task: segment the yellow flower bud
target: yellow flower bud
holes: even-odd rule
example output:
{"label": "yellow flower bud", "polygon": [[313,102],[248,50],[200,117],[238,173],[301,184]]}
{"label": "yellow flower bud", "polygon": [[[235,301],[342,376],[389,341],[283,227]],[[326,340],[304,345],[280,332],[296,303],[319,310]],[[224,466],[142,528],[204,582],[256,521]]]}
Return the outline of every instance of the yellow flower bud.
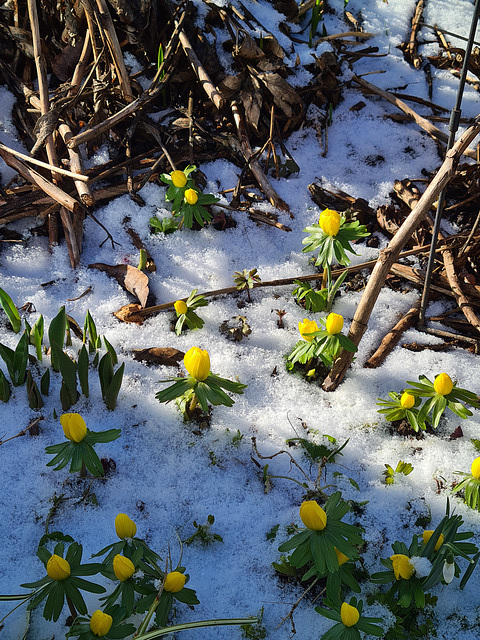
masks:
{"label": "yellow flower bud", "polygon": [[337,235],[339,231],[341,223],[341,217],[339,213],[333,210],[329,209],[325,209],[321,214],[319,220],[319,224],[322,230],[328,235],[333,237]]}
{"label": "yellow flower bud", "polygon": [[473,477],[479,480],[480,480],[480,457],[477,457],[473,462],[471,466],[471,473]]}
{"label": "yellow flower bud", "polygon": [[321,531],[326,527],[327,521],[327,516],[324,510],[313,500],[305,501],[301,504],[299,514],[304,525],[309,529],[315,531]]}
{"label": "yellow flower bud", "polygon": [[87,428],[84,419],[77,413],[66,413],[60,416],[60,422],[63,428],[65,437],[73,442],[79,443],[84,439],[87,434]]}
{"label": "yellow flower bud", "polygon": [[400,402],[401,406],[405,409],[409,409],[413,407],[415,403],[415,397],[406,391],[404,391],[401,397]]}
{"label": "yellow flower bud", "polygon": [[299,331],[303,339],[309,342],[313,341],[313,336],[305,336],[305,334],[312,333],[318,331],[318,327],[317,323],[306,318],[304,318],[298,325]]}
{"label": "yellow flower bud", "polygon": [[[426,545],[434,532],[433,530],[427,530],[423,532],[422,536],[424,544]],[[434,548],[434,551],[437,551],[443,543],[444,541],[444,537],[441,533]]]}
{"label": "yellow flower bud", "polygon": [[415,571],[414,567],[411,562],[407,555],[401,554],[395,554],[390,557],[392,561],[393,569],[396,579],[398,580],[402,578],[406,580],[411,578]]}
{"label": "yellow flower bud", "polygon": [[113,560],[113,568],[116,578],[121,581],[124,582],[131,578],[135,571],[135,568],[131,560],[120,554],[117,554]]}
{"label": "yellow flower bud", "polygon": [[176,593],[182,590],[185,584],[186,580],[186,576],[180,572],[174,571],[167,574],[164,585],[164,590],[172,593]]}
{"label": "yellow flower bud", "polygon": [[188,373],[194,378],[199,381],[204,381],[208,376],[210,372],[210,360],[208,352],[197,347],[193,347],[188,350],[184,357],[184,365]]}
{"label": "yellow flower bud", "polygon": [[181,188],[185,186],[187,182],[187,177],[186,177],[184,172],[179,170],[174,170],[170,175],[171,178],[174,186],[178,188]]}
{"label": "yellow flower bud", "polygon": [[64,580],[70,576],[71,571],[69,563],[65,559],[60,556],[53,554],[49,559],[47,563],[47,573],[50,578],[56,581],[60,581]]}
{"label": "yellow flower bud", "polygon": [[344,322],[343,317],[340,315],[332,312],[328,316],[326,320],[326,329],[329,334],[332,335],[338,334],[342,331]]}
{"label": "yellow flower bud", "polygon": [[337,556],[339,566],[343,565],[345,563],[349,560],[349,558],[335,547],[334,548],[335,552]]}
{"label": "yellow flower bud", "polygon": [[354,607],[345,602],[343,602],[341,606],[341,621],[346,627],[350,627],[355,626],[358,621],[360,617],[359,611]]}
{"label": "yellow flower bud", "polygon": [[185,199],[188,204],[193,205],[197,203],[198,199],[198,193],[196,190],[192,189],[187,189],[189,190],[186,190],[184,195]]}
{"label": "yellow flower bud", "polygon": [[175,312],[176,310],[177,315],[181,315],[186,313],[188,309],[188,308],[187,304],[183,301],[181,300],[177,300],[174,304]]}
{"label": "yellow flower bud", "polygon": [[434,389],[437,394],[444,396],[450,394],[453,388],[453,383],[449,375],[445,373],[441,373],[435,378],[434,385]]}
{"label": "yellow flower bud", "polygon": [[91,617],[90,624],[90,628],[94,635],[98,637],[103,637],[109,632],[113,622],[113,617],[105,613],[100,610],[96,610]]}
{"label": "yellow flower bud", "polygon": [[129,516],[123,513],[119,513],[115,519],[115,528],[117,536],[121,539],[130,539],[135,537],[137,530],[135,522],[130,519]]}

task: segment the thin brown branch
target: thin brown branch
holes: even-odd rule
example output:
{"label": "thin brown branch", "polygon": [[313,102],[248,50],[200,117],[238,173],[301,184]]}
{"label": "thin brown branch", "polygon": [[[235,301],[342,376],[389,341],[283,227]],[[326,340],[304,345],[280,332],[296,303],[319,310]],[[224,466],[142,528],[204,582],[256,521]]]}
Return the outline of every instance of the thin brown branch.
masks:
{"label": "thin brown branch", "polygon": [[455,270],[453,254],[450,250],[443,251],[443,258],[447,277],[452,291],[459,307],[467,320],[476,330],[480,332],[480,321],[473,309],[471,304],[463,291],[456,273]]}

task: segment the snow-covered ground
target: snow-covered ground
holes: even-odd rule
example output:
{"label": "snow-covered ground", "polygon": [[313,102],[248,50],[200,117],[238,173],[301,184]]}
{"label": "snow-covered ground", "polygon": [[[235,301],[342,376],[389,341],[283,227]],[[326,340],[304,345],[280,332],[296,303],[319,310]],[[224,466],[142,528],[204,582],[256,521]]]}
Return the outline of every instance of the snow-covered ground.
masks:
{"label": "snow-covered ground", "polygon": [[[46,467],[45,447],[64,440],[60,424],[59,377],[52,374],[51,392],[40,412],[29,409],[24,386],[15,388],[9,402],[0,406],[2,441],[14,436],[40,414],[39,435],[14,438],[0,446],[3,489],[0,495],[0,593],[21,593],[20,584],[40,579],[45,572],[35,553],[55,498],[63,496],[49,523],[49,530],[72,535],[84,547],[85,559],[115,540],[114,517],[123,511],[137,523],[139,535],[164,557],[170,552],[175,565],[180,553],[177,536],[184,540],[194,533],[193,521],[204,525],[210,513],[216,518],[212,528],[224,541],[183,547],[183,561],[201,603],[193,610],[178,606],[177,622],[254,615],[263,607],[267,638],[290,639],[290,624],[275,629],[302,592],[300,587],[281,583],[270,564],[279,558],[278,546],[288,537],[286,526],[299,522],[298,508],[305,494],[299,484],[275,478],[266,495],[260,470],[252,460],[251,438],[255,436],[260,453],[267,456],[286,448],[286,439],[305,435],[304,422],[320,442],[324,433],[348,444],[335,464],[328,465],[326,482],[342,490],[344,499],[367,503],[361,516],[349,518],[365,528],[364,564],[372,572],[381,570],[380,557],[389,557],[394,540],[410,542],[419,515],[430,515],[433,529],[444,515],[447,496],[480,546],[480,516],[448,492],[457,470],[468,471],[477,453],[470,439],[480,437],[478,412],[464,422],[450,413],[435,434],[418,441],[390,434],[389,426],[377,412],[376,399],[405,386],[405,381],[446,372],[463,387],[480,393],[477,357],[464,350],[410,352],[398,347],[379,369],[362,368],[389,328],[408,310],[418,294],[382,291],[356,358],[342,385],[332,394],[285,371],[284,356],[298,340],[298,321],[311,315],[295,304],[291,286],[253,290],[252,301],[239,309],[244,294],[214,298],[199,313],[206,323],[202,330],[177,336],[170,329],[174,313],[161,312],[139,325],[121,323],[111,314],[133,300],[112,278],[87,266],[94,263],[138,265],[138,253],[121,223],[126,215],[154,258],[158,270],[149,276],[149,286],[159,304],[187,296],[196,287],[200,292],[232,286],[233,271],[256,268],[263,281],[311,274],[310,254],[301,253],[304,227],[318,220],[319,212],[306,186],[320,179],[376,206],[387,203],[394,179],[421,177],[421,169],[434,170],[441,162],[435,143],[413,124],[397,124],[383,116],[397,111],[382,99],[366,97],[363,111],[349,111],[363,94],[349,87],[333,115],[326,158],[313,129],[304,128],[292,134],[286,144],[300,167],[298,176],[272,182],[280,195],[291,207],[294,219],[280,212],[279,220],[293,229],[289,233],[252,222],[244,214],[235,214],[236,228],[220,232],[210,227],[199,232],[184,229],[171,235],[151,234],[148,222],[151,215],[168,216],[163,187],[148,183],[141,192],[147,206],[141,208],[126,195],[95,211],[117,243],[113,248],[95,222],[87,218],[81,266],[72,271],[64,242],[49,253],[47,239],[30,234],[34,219],[12,225],[28,241],[0,244],[0,284],[19,308],[29,301],[35,310],[25,315],[31,326],[42,313],[47,326],[62,305],[81,326],[89,309],[100,334],[105,335],[125,364],[125,376],[115,411],[105,409],[96,378],[92,375],[90,399],[83,396],[71,410],[81,413],[91,430],[121,428],[119,440],[97,446],[98,455],[115,460],[116,471],[92,484],[97,504],[80,500],[84,487],[66,472]],[[186,352],[193,345],[209,350],[213,372],[249,385],[231,408],[215,407],[210,426],[195,434],[196,426],[184,422],[174,404],[160,405],[154,395],[165,386],[158,382],[177,373],[174,369],[135,362],[130,350],[149,347],[173,347]],[[383,88],[428,98],[424,75],[408,66],[397,46],[408,35],[414,0],[349,0],[348,10],[363,17],[364,30],[377,34],[369,42],[387,57],[362,59],[354,65],[354,73],[379,72],[366,78]],[[433,614],[438,638],[465,640],[477,638],[480,603],[478,568],[463,592],[454,584],[433,590],[439,601]],[[474,5],[468,0],[428,0],[423,21],[466,37]],[[293,615],[299,640],[317,640],[331,625],[304,599]],[[223,159],[200,166],[208,180],[206,193],[234,187],[240,170]],[[270,3],[246,1],[249,9],[289,52],[293,43],[276,30],[281,17]],[[433,102],[453,108],[458,81],[448,72],[433,69]],[[28,639],[63,638],[67,608],[56,624],[44,622],[40,608],[32,613]],[[219,330],[220,323],[241,313],[253,332],[241,342],[229,342]],[[14,99],[1,87],[1,141],[13,147],[15,134],[10,115]],[[28,624],[24,606],[6,619],[1,635],[8,640],[21,640]],[[382,482],[385,462],[395,467],[399,459],[410,462],[415,470],[389,487]],[[325,21],[328,34],[349,30],[342,18],[343,0],[332,0]],[[196,630],[188,637],[209,640],[241,639],[241,631],[234,627]],[[344,316],[347,330],[362,293],[341,293],[333,309]],[[304,480],[283,455],[267,461],[272,474]],[[462,107],[464,116],[478,115],[478,93],[467,86]],[[1,341],[12,349],[18,341],[0,310]],[[296,43],[290,56],[292,69],[297,55],[308,64],[312,50]],[[353,263],[377,258],[378,250],[362,245]],[[313,480],[315,473],[299,449],[288,449]],[[405,334],[404,341],[438,341],[413,329]],[[367,608],[367,614],[389,619],[389,613],[378,606]],[[451,441],[448,436],[461,422],[464,437]],[[284,329],[278,329],[276,309],[285,309]],[[372,154],[385,158],[374,167],[364,161]],[[445,309],[444,303],[434,303],[427,314]],[[8,612],[12,603],[1,603],[0,616]],[[2,164],[4,182],[14,174]],[[431,31],[422,28],[421,36],[432,41]],[[432,43],[422,52],[435,53],[438,47]],[[276,539],[266,536],[278,524]],[[72,354],[82,343],[73,338]],[[353,73],[345,64],[344,80]],[[374,587],[364,584],[364,597]],[[331,47],[322,43],[317,54]],[[90,611],[98,607],[91,596]]]}

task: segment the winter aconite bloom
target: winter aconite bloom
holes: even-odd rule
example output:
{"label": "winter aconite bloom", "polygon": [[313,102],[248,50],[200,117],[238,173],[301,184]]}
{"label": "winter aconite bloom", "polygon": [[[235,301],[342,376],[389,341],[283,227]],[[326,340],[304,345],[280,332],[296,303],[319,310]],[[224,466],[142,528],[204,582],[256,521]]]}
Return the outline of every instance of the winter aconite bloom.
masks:
{"label": "winter aconite bloom", "polygon": [[[433,530],[425,530],[422,535],[424,544],[426,545],[434,532]],[[443,543],[444,541],[444,537],[441,533],[434,548],[434,551],[437,551]]]}
{"label": "winter aconite bloom", "polygon": [[184,314],[188,311],[188,307],[186,303],[182,300],[178,300],[174,303],[174,307],[177,314],[180,315]]}
{"label": "winter aconite bloom", "polygon": [[298,324],[299,331],[302,337],[305,340],[309,342],[313,341],[313,336],[307,336],[304,334],[314,333],[312,332],[318,331],[318,327],[317,323],[306,318],[305,318]]}
{"label": "winter aconite bloom", "polygon": [[134,565],[131,560],[120,554],[117,554],[113,560],[113,568],[116,578],[122,582],[126,581],[134,574],[135,570]]}
{"label": "winter aconite bloom", "polygon": [[198,381],[204,381],[208,376],[210,372],[210,360],[208,352],[197,347],[193,347],[188,350],[184,357],[184,365],[189,374]]}
{"label": "winter aconite bloom", "polygon": [[327,516],[324,510],[320,507],[316,501],[312,500],[308,501],[305,501],[301,504],[299,514],[304,525],[309,529],[315,531],[321,531],[326,528],[327,520]]}
{"label": "winter aconite bloom", "polygon": [[411,578],[415,571],[414,567],[411,562],[409,557],[403,554],[395,554],[390,557],[392,561],[393,569],[395,576],[396,580],[403,579],[407,580]]}
{"label": "winter aconite bloom", "polygon": [[103,637],[109,632],[113,622],[113,617],[105,613],[100,610],[96,610],[91,617],[90,624],[90,628],[94,635],[98,637]]}
{"label": "winter aconite bloom", "polygon": [[349,560],[349,558],[335,547],[335,552],[337,556],[339,566],[343,565],[345,563]]}
{"label": "winter aconite bloom", "polygon": [[473,462],[471,466],[471,472],[472,476],[478,480],[480,480],[480,457],[477,457]]}
{"label": "winter aconite bloom", "polygon": [[164,585],[164,590],[171,593],[177,593],[182,590],[185,584],[186,580],[186,576],[178,571],[175,571],[167,573]]}
{"label": "winter aconite bloom", "polygon": [[186,177],[184,172],[179,170],[174,170],[170,175],[171,178],[174,186],[178,188],[182,188],[186,185],[187,181],[187,177]]}
{"label": "winter aconite bloom", "polygon": [[60,421],[66,438],[77,443],[81,442],[87,434],[87,428],[84,419],[77,413],[66,413],[60,416]]}
{"label": "winter aconite bloom", "polygon": [[339,213],[333,210],[329,209],[325,209],[321,214],[319,220],[319,224],[321,228],[327,235],[332,236],[336,236],[339,231],[341,223],[341,217]]}
{"label": "winter aconite bloom", "polygon": [[453,383],[449,375],[445,373],[441,373],[435,378],[434,385],[434,389],[437,394],[444,396],[450,394],[453,388]]}
{"label": "winter aconite bloom", "polygon": [[69,563],[65,559],[60,556],[53,554],[49,559],[47,563],[47,573],[50,578],[56,581],[60,581],[64,580],[70,576],[71,571]]}
{"label": "winter aconite bloom", "polygon": [[413,407],[415,403],[415,397],[406,391],[404,391],[400,399],[400,403],[403,409],[409,409]]}
{"label": "winter aconite bloom", "polygon": [[115,528],[117,536],[121,539],[130,539],[135,537],[137,530],[136,524],[129,517],[129,516],[123,513],[119,513],[115,519]]}
{"label": "winter aconite bloom", "polygon": [[326,325],[325,323],[326,330],[330,335],[334,335],[339,333],[342,331],[344,322],[343,317],[340,315],[332,312],[328,316],[326,320]]}
{"label": "winter aconite bloom", "polygon": [[355,625],[358,621],[360,617],[359,612],[356,607],[352,606],[345,602],[343,602],[341,606],[341,612],[340,610],[341,619],[342,623],[347,627],[351,627]]}
{"label": "winter aconite bloom", "polygon": [[186,190],[184,195],[185,199],[188,204],[193,205],[197,203],[198,199],[198,192],[195,190],[190,188]]}

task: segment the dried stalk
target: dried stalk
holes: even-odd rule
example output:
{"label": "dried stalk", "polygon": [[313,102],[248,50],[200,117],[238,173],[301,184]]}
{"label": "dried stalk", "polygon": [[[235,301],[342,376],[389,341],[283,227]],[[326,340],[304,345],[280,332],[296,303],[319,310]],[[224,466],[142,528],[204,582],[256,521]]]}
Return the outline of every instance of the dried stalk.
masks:
{"label": "dried stalk", "polygon": [[[184,31],[182,29],[179,34],[180,42],[185,53],[206,94],[219,111],[224,105],[224,100],[216,87],[212,82],[206,71],[197,56]],[[174,23],[178,28],[178,22]]]}
{"label": "dried stalk", "polygon": [[260,187],[272,205],[278,208],[289,212],[291,219],[293,215],[290,210],[288,204],[283,201],[273,188],[255,156],[251,147],[247,134],[246,127],[240,112],[238,102],[232,102],[231,107],[243,155],[248,164],[251,171],[258,183]]}
{"label": "dried stalk", "polygon": [[[419,115],[404,102],[391,94],[368,82],[357,76],[353,76],[353,80],[362,87],[375,94],[380,96],[401,110],[409,116],[436,141],[447,144],[449,136],[441,131],[425,118]],[[475,150],[467,147],[461,152],[465,155],[476,160],[478,155]]]}
{"label": "dried stalk", "polygon": [[[480,131],[480,116],[478,116],[473,126],[466,130],[453,147],[447,152],[446,157],[437,174],[386,249],[381,252],[356,311],[348,336],[357,347],[366,330],[371,313],[390,269],[414,231],[425,217],[438,195],[454,175],[461,156]],[[340,356],[335,362],[329,375],[324,382],[323,389],[331,392],[337,388],[351,363],[354,354],[343,349]]]}
{"label": "dried stalk", "polygon": [[417,49],[417,37],[424,8],[425,0],[418,0],[412,22],[411,34],[409,40],[404,49],[405,56],[408,61],[412,63],[415,68],[419,69],[421,65],[421,58],[418,54]]}
{"label": "dried stalk", "polygon": [[47,169],[54,173],[61,174],[72,178],[76,181],[80,182],[83,184],[88,182],[89,178],[78,171],[73,172],[44,162],[10,148],[0,142],[0,149],[25,161]]}
{"label": "dried stalk", "polygon": [[480,332],[480,321],[474,311],[470,302],[463,292],[457,275],[455,271],[454,260],[452,252],[449,250],[443,251],[443,258],[447,277],[452,291],[459,307],[467,320],[476,330]]}
{"label": "dried stalk", "polygon": [[124,98],[129,102],[133,101],[133,96],[129,76],[124,63],[123,56],[111,16],[105,0],[96,0],[101,25],[110,51]]}
{"label": "dried stalk", "polygon": [[70,95],[77,93],[79,89],[87,68],[92,51],[90,31],[87,29],[81,54],[75,69],[71,82],[71,90]]}

